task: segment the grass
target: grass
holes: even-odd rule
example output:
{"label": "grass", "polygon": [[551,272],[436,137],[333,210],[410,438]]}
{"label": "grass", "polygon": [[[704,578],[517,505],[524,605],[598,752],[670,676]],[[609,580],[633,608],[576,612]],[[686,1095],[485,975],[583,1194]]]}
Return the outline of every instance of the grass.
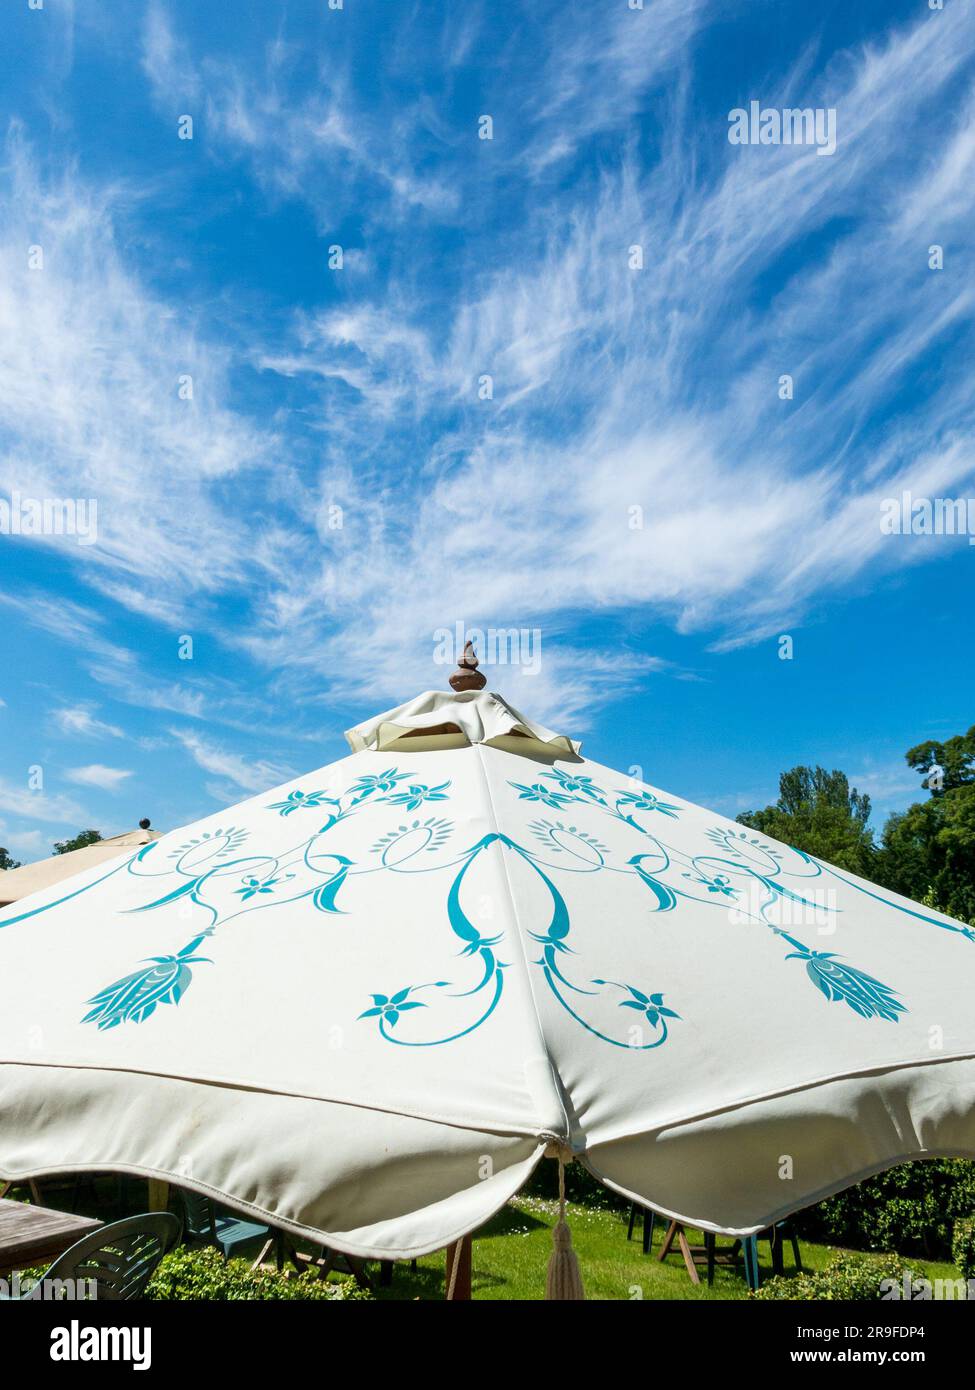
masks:
{"label": "grass", "polygon": [[[713,1286],[691,1284],[677,1247],[662,1264],[657,1258],[663,1231],[658,1219],[652,1253],[644,1257],[638,1227],[631,1242],[626,1241],[627,1212],[569,1204],[568,1216],[588,1298],[600,1300],[731,1300],[749,1297],[740,1263],[737,1272],[718,1266]],[[557,1216],[557,1203],[533,1197],[515,1198],[474,1236],[472,1294],[476,1300],[537,1300],[544,1297],[546,1269],[552,1247],[551,1230]],[[392,1287],[375,1289],[378,1300],[444,1299],[444,1252],[421,1258],[415,1274],[405,1265],[396,1265]],[[838,1249],[801,1241],[801,1252],[805,1268],[823,1268]],[[958,1273],[951,1264],[918,1259],[930,1278],[958,1278]],[[771,1276],[767,1243],[760,1246],[762,1280]],[[701,1232],[687,1231],[691,1245],[702,1243]],[[791,1270],[791,1249],[786,1249],[786,1274]],[[731,1244],[719,1237],[718,1246]]]}
{"label": "grass", "polygon": [[[568,1203],[568,1216],[588,1298],[600,1300],[740,1300],[749,1297],[740,1262],[736,1271],[718,1265],[713,1286],[691,1284],[679,1252],[675,1249],[662,1264],[657,1258],[665,1226],[658,1217],[653,1252],[644,1257],[639,1226],[632,1241],[626,1241],[628,1209],[615,1204],[608,1194],[599,1194],[594,1204]],[[537,1300],[544,1297],[546,1270],[552,1247],[551,1229],[558,1213],[556,1201],[524,1193],[511,1201],[474,1236],[472,1298],[480,1300]],[[381,1301],[443,1300],[445,1258],[442,1250],[420,1259],[415,1274],[406,1262],[395,1265],[392,1287],[382,1288],[375,1279],[375,1296]],[[126,1185],[115,1180],[98,1180],[82,1205],[85,1211],[110,1221],[145,1208],[144,1186],[136,1179]],[[809,1269],[823,1269],[840,1248],[801,1240],[803,1265]],[[960,1274],[951,1264],[920,1257],[915,1262],[929,1278],[958,1279]],[[767,1242],[759,1245],[761,1281],[771,1276]],[[688,1228],[688,1239],[693,1246],[702,1243],[702,1233]],[[792,1271],[791,1247],[785,1247],[786,1275]],[[731,1244],[727,1238],[718,1237],[719,1250]],[[371,1275],[378,1272],[377,1265],[369,1265]],[[47,1198],[57,1205],[57,1192]],[[256,1255],[260,1241],[250,1255]]]}

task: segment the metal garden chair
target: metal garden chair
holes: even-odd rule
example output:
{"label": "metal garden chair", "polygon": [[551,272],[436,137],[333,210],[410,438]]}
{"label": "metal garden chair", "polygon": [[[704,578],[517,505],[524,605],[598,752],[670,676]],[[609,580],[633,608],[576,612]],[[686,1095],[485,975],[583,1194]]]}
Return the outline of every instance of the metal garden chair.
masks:
{"label": "metal garden chair", "polygon": [[163,1256],[176,1241],[180,1230],[180,1221],[174,1215],[156,1212],[134,1216],[104,1227],[78,1241],[54,1261],[31,1291],[21,1296],[21,1301],[41,1301],[45,1295],[44,1285],[56,1281],[63,1292],[69,1280],[75,1288],[91,1283],[96,1301],[127,1301],[141,1298],[149,1281]]}

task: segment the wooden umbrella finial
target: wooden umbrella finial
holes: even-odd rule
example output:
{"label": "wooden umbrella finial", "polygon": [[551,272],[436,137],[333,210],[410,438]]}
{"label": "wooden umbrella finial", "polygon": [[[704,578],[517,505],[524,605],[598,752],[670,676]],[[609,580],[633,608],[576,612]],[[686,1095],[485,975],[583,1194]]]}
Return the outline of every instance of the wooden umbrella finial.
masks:
{"label": "wooden umbrella finial", "polygon": [[458,670],[449,677],[449,684],[455,692],[484,689],[487,680],[482,673],[477,670],[478,660],[472,642],[467,640],[462,657],[458,661]]}

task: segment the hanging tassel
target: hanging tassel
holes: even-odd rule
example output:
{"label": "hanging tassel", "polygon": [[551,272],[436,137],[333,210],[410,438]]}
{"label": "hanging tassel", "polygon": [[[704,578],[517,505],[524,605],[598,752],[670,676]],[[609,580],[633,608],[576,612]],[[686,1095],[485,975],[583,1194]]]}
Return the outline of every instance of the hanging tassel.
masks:
{"label": "hanging tassel", "polygon": [[565,1203],[565,1168],[561,1150],[558,1155],[559,1171],[559,1216],[553,1231],[553,1250],[548,1263],[545,1300],[584,1301],[585,1295],[579,1263],[572,1245],[571,1232],[566,1220]]}

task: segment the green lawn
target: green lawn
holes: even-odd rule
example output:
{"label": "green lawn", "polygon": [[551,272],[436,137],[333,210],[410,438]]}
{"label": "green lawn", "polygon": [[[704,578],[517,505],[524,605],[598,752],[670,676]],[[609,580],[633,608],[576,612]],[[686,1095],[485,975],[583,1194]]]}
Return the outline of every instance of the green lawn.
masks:
{"label": "green lawn", "polygon": [[[570,1204],[568,1214],[588,1299],[740,1299],[749,1296],[743,1275],[718,1267],[713,1287],[691,1285],[679,1253],[672,1253],[662,1265],[656,1257],[663,1231],[658,1220],[652,1254],[643,1257],[639,1228],[630,1242],[626,1240],[627,1216],[623,1212]],[[544,1297],[546,1269],[552,1246],[551,1235],[558,1204],[532,1197],[516,1198],[476,1234],[473,1247],[473,1298],[478,1299],[536,1300]],[[420,1259],[414,1275],[407,1265],[396,1265],[392,1288],[376,1288],[377,1299],[442,1299],[444,1294],[444,1256],[441,1252]],[[822,1268],[836,1252],[835,1248],[802,1241],[800,1250],[806,1268]],[[958,1272],[950,1264],[918,1259],[930,1278],[958,1278]],[[770,1276],[766,1242],[760,1246],[762,1279]],[[701,1243],[701,1232],[688,1232],[691,1244]],[[786,1271],[791,1270],[791,1251],[787,1247]]]}

